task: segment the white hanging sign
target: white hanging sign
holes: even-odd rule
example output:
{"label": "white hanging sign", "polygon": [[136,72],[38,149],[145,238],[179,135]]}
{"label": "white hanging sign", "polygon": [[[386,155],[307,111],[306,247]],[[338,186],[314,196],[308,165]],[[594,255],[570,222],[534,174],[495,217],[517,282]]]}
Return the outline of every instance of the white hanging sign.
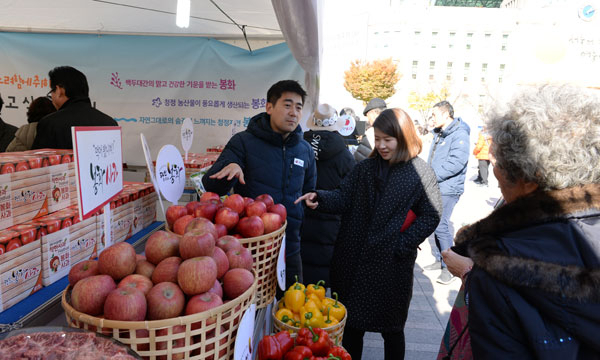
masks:
{"label": "white hanging sign", "polygon": [[181,129],[181,139],[182,147],[185,153],[185,159],[187,162],[188,156],[188,152],[192,146],[194,134],[193,124],[191,118],[186,118],[183,122]]}
{"label": "white hanging sign", "polygon": [[236,336],[234,352],[234,360],[252,360],[254,347],[253,340],[256,309],[256,304],[251,304],[249,308],[245,312],[240,322]]}
{"label": "white hanging sign", "polygon": [[158,187],[155,175],[155,171],[151,156],[151,152],[145,137],[143,133],[140,133],[140,137],[142,145],[144,155],[151,181],[155,190],[158,195],[158,201],[160,205],[162,212],[163,218],[166,218],[164,207],[161,199],[160,190]]}
{"label": "white hanging sign", "polygon": [[276,269],[277,273],[277,278],[280,289],[284,291],[286,290],[286,260],[285,256],[286,240],[285,233],[282,240],[282,242],[278,258],[277,267]]}
{"label": "white hanging sign", "polygon": [[340,117],[339,117],[338,121],[342,121],[343,122],[343,126],[342,127],[338,132],[343,136],[347,136],[352,134],[356,126],[356,123],[354,117],[349,115],[344,115]]}
{"label": "white hanging sign", "polygon": [[160,191],[166,199],[172,203],[177,203],[183,193],[186,179],[185,174],[185,170],[183,160],[179,151],[174,145],[164,145],[161,149],[158,155],[156,163],[156,180]]}
{"label": "white hanging sign", "polygon": [[72,132],[77,180],[77,191],[79,207],[79,215],[82,220],[87,218],[97,211],[123,190],[123,180],[121,132],[121,127],[72,127]]}

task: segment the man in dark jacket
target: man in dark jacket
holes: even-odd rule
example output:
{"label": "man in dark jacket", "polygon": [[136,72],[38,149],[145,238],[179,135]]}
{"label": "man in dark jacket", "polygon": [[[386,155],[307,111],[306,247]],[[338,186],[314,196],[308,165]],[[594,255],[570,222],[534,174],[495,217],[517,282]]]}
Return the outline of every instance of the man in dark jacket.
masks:
{"label": "man in dark jacket", "polygon": [[38,124],[36,137],[33,143],[32,149],[48,148],[73,149],[71,127],[76,126],[118,126],[115,120],[91,106],[88,83],[85,75],[73,67],[67,66],[61,66],[50,70],[49,75],[51,89],[48,95],[51,96],[52,102],[57,111],[41,119]]}
{"label": "man in dark jacket", "polygon": [[437,261],[433,264],[424,267],[425,270],[431,270],[442,269],[442,274],[438,277],[437,282],[443,284],[448,284],[456,278],[448,270],[441,257],[441,251],[448,249],[453,245],[454,230],[450,219],[453,210],[464,190],[464,184],[469,156],[469,138],[470,128],[460,117],[454,118],[454,111],[452,105],[445,100],[434,105],[432,116],[434,127],[434,138],[432,142],[428,162],[435,172],[442,197],[443,210],[441,220],[434,233],[436,248],[434,252]]}
{"label": "man in dark jacket", "polygon": [[362,114],[367,117],[367,128],[354,154],[354,159],[358,162],[368,158],[374,146],[374,134],[373,123],[380,113],[387,108],[387,106],[384,100],[379,98],[372,98],[367,104]]}
{"label": "man in dark jacket", "polygon": [[288,284],[293,283],[295,274],[302,280],[302,264],[300,252],[300,229],[303,217],[302,204],[294,205],[294,201],[303,194],[314,189],[316,184],[316,170],[314,154],[309,144],[302,139],[302,131],[298,123],[301,118],[306,93],[296,81],[284,80],[273,85],[267,92],[266,111],[255,116],[250,120],[247,130],[236,134],[231,138],[216,162],[203,178],[203,184],[206,190],[223,195],[233,187],[235,192],[243,196],[254,198],[265,193],[271,195],[276,203],[281,203],[287,208],[286,251],[286,280]]}
{"label": "man in dark jacket", "polygon": [[[14,138],[14,136],[17,130],[17,127],[6,123],[0,118],[0,152],[5,152],[7,147]],[[4,103],[0,95],[0,113]]]}

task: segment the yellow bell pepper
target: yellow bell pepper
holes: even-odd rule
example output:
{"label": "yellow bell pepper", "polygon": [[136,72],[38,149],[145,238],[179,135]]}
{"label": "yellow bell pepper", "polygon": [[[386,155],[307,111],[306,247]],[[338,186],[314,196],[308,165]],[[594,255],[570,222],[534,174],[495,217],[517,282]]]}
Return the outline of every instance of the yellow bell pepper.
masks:
{"label": "yellow bell pepper", "polygon": [[303,289],[300,285],[302,284],[297,283],[291,287],[285,292],[284,297],[285,306],[286,308],[295,312],[299,312],[301,307],[304,305],[306,297]]}
{"label": "yellow bell pepper", "polygon": [[276,313],[276,318],[284,323],[285,323],[291,326],[295,326],[294,314],[291,310],[284,308],[279,310]]}
{"label": "yellow bell pepper", "polygon": [[335,291],[333,294],[335,298],[335,302],[332,303],[328,301],[326,306],[324,307],[332,309],[330,311],[331,316],[339,321],[341,321],[344,317],[346,313],[346,310],[344,306],[338,302],[338,295]]}
{"label": "yellow bell pepper", "polygon": [[331,307],[330,307],[328,308],[327,309],[327,316],[325,320],[324,321],[324,326],[325,328],[332,327],[338,324],[340,322],[335,318],[330,316]]}
{"label": "yellow bell pepper", "polygon": [[304,290],[306,289],[304,284],[298,282],[298,277],[297,275],[295,276],[296,282],[289,287],[288,290],[293,289],[298,289],[298,285],[302,291],[306,291]]}
{"label": "yellow bell pepper", "polygon": [[278,306],[278,310],[285,308],[286,308],[285,306],[285,302],[283,299],[279,301]]}
{"label": "yellow bell pepper", "polygon": [[314,284],[309,284],[307,287],[307,295],[314,294],[316,294],[321,300],[325,298],[325,291],[326,291],[325,287],[320,284],[325,284],[324,280],[319,280],[316,285]]}
{"label": "yellow bell pepper", "polygon": [[322,303],[320,298],[314,292],[306,297],[306,301],[312,300],[314,302],[318,309],[322,309]]}
{"label": "yellow bell pepper", "polygon": [[308,301],[305,305],[300,311],[300,315],[302,327],[308,327],[308,326],[321,328],[324,327],[324,318],[321,312],[312,301]]}

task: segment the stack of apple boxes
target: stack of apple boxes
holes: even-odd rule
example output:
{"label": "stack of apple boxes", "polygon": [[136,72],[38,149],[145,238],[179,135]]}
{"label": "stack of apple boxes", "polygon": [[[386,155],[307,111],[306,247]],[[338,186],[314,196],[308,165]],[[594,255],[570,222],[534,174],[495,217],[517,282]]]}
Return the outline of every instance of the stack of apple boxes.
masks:
{"label": "stack of apple boxes", "polygon": [[[43,149],[39,150],[14,153],[0,153],[0,312],[12,306],[44,286],[50,285],[67,274],[71,266],[80,261],[95,257],[100,247],[97,215],[80,222],[77,207],[76,182],[72,151],[66,150]],[[137,184],[129,186],[130,196],[140,200],[137,217],[143,220],[137,231],[152,222],[155,217],[155,208],[156,194],[151,194],[151,184]],[[140,198],[140,193],[146,195]]]}
{"label": "stack of apple boxes", "polygon": [[188,153],[188,159],[184,161],[184,165],[186,169],[186,178],[185,189],[189,189],[193,190],[195,189],[194,185],[190,179],[190,176],[196,172],[207,171],[210,166],[215,163],[219,156],[223,148],[217,147],[215,148],[208,148],[206,153],[202,154],[198,153]]}

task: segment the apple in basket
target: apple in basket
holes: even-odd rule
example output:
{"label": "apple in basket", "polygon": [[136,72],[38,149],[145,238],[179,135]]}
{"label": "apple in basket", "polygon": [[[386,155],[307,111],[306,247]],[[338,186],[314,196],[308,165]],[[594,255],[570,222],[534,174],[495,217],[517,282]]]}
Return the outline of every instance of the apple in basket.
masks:
{"label": "apple in basket", "polygon": [[213,286],[217,276],[217,266],[215,262],[211,257],[204,256],[184,260],[179,267],[177,275],[177,281],[180,287],[186,295],[197,295],[208,291]]}
{"label": "apple in basket", "polygon": [[213,192],[206,192],[202,194],[200,198],[200,202],[208,202],[212,201],[221,202],[220,196],[217,194]]}
{"label": "apple in basket", "polygon": [[160,230],[155,232],[147,239],[145,247],[145,254],[148,261],[154,265],[156,265],[166,258],[179,255],[179,238],[176,236],[165,231]]}
{"label": "apple in basket", "polygon": [[226,298],[230,299],[234,299],[242,294],[251,287],[254,281],[254,277],[252,273],[248,270],[239,268],[229,270],[224,276],[223,279],[223,288]]}
{"label": "apple in basket", "polygon": [[110,320],[131,321],[142,321],[146,318],[147,304],[145,295],[140,291],[134,288],[117,288],[109,293],[104,304],[104,314],[105,318]]}
{"label": "apple in basket", "polygon": [[98,267],[98,262],[95,260],[88,260],[80,262],[74,265],[69,272],[68,277],[69,285],[73,286],[79,281],[85,278],[99,274]]}
{"label": "apple in basket", "polygon": [[[189,315],[206,311],[213,308],[217,307],[223,304],[221,297],[216,294],[212,292],[207,292],[200,294],[196,295],[190,298],[186,306],[185,311],[185,315]],[[216,322],[216,316],[206,319],[206,325],[210,325]],[[191,325],[193,330],[200,328],[202,325],[200,321]]]}
{"label": "apple in basket", "polygon": [[223,224],[229,230],[233,229],[237,224],[239,220],[239,214],[235,211],[227,207],[221,207],[217,212],[215,216],[215,224]]}
{"label": "apple in basket", "polygon": [[156,284],[167,281],[177,283],[178,276],[178,272],[182,259],[179,257],[169,257],[160,262],[155,268],[151,279],[154,284]]}
{"label": "apple in basket", "polygon": [[267,208],[275,203],[272,197],[268,194],[262,194],[255,198],[256,201],[260,201],[264,202],[267,207]]}
{"label": "apple in basket", "polygon": [[136,268],[135,273],[136,274],[142,275],[150,279],[152,278],[152,275],[155,268],[155,266],[151,263],[146,260],[138,260],[136,264]]}
{"label": "apple in basket", "polygon": [[229,269],[237,268],[241,268],[249,270],[252,270],[253,260],[251,252],[247,248],[241,247],[243,248],[230,250],[226,253],[229,264]]}
{"label": "apple in basket", "polygon": [[175,283],[169,282],[163,282],[154,286],[148,293],[146,297],[147,301],[147,316],[149,320],[156,320],[173,318],[181,315],[184,309],[185,303],[185,296],[180,288]]}
{"label": "apple in basket", "polygon": [[184,215],[175,221],[172,228],[173,232],[179,235],[183,235],[186,231],[186,228],[190,222],[194,220],[194,216],[190,215]]}
{"label": "apple in basket", "polygon": [[217,265],[217,278],[220,279],[229,269],[229,262],[228,258],[226,254],[221,248],[217,247],[215,247],[211,256]]}
{"label": "apple in basket", "polygon": [[201,217],[207,219],[211,221],[214,221],[215,215],[218,209],[218,205],[212,202],[203,202],[205,203],[200,203],[200,205],[195,208],[194,213],[194,217],[199,218],[197,217]]}
{"label": "apple in basket", "polygon": [[223,236],[227,235],[227,229],[225,225],[221,224],[215,224],[215,229],[216,227],[217,233],[219,238]]}
{"label": "apple in basket", "polygon": [[267,234],[271,233],[281,228],[282,227],[284,222],[279,214],[268,212],[261,216],[261,220],[263,221],[264,227],[264,232]]}
{"label": "apple in basket", "polygon": [[190,215],[194,215],[195,211],[195,209],[202,204],[198,201],[192,201],[188,203],[185,206],[187,210],[187,214]]}
{"label": "apple in basket", "polygon": [[239,239],[233,236],[229,235],[224,235],[226,236],[221,237],[217,240],[216,245],[221,248],[224,252],[226,252],[232,249],[239,249],[243,247],[240,242]]}
{"label": "apple in basket", "polygon": [[244,206],[247,207],[250,203],[254,202],[254,199],[253,199],[249,197],[245,197],[243,198],[244,200]]}
{"label": "apple in basket", "polygon": [[244,211],[244,206],[245,206],[243,197],[241,195],[237,194],[232,194],[225,199],[223,203],[225,207],[227,207],[240,214]]}
{"label": "apple in basket", "polygon": [[267,208],[265,204],[263,202],[259,201],[255,201],[246,206],[245,211],[245,213],[247,217],[252,216],[259,216],[259,217],[263,214],[267,212]]}
{"label": "apple in basket", "polygon": [[268,212],[280,214],[282,221],[283,224],[286,220],[287,216],[287,211],[284,205],[282,204],[274,204],[270,206],[269,206],[267,210]]}
{"label": "apple in basket", "polygon": [[146,296],[150,290],[154,285],[150,279],[142,275],[136,274],[131,274],[122,279],[117,286],[117,288],[132,288],[136,289],[140,291]]}
{"label": "apple in basket", "polygon": [[134,273],[136,266],[136,254],[132,245],[126,242],[122,242],[113,245],[105,249],[99,256],[98,263],[99,273],[109,275],[116,281],[118,281],[126,276]]}
{"label": "apple in basket", "polygon": [[187,259],[202,256],[211,256],[215,247],[215,239],[212,233],[207,232],[200,230],[192,230],[185,233],[179,243],[179,251],[181,256],[184,260]]}
{"label": "apple in basket", "polygon": [[[185,325],[174,325],[171,331],[172,334],[182,334],[181,336],[172,340],[167,340],[172,342],[171,349],[171,360],[180,360],[185,358],[185,351],[177,353],[175,349],[185,347],[185,334],[186,329]],[[168,349],[168,341],[160,341],[156,343],[156,350],[164,350]],[[169,333],[169,328],[164,328],[157,331],[156,334],[158,336],[167,336]],[[164,360],[168,359],[168,355],[162,355],[155,357],[159,360]]]}
{"label": "apple in basket", "polygon": [[166,217],[167,223],[170,229],[172,229],[173,225],[177,219],[188,214],[186,207],[182,205],[172,205],[168,207],[168,208],[165,215]]}
{"label": "apple in basket", "polygon": [[218,295],[221,299],[223,296],[223,291],[221,283],[220,284],[219,280],[215,280],[215,282],[212,288],[207,291]]}
{"label": "apple in basket", "polygon": [[215,226],[212,222],[207,219],[203,218],[196,218],[189,222],[185,229],[185,233],[189,232],[193,230],[196,230],[202,233],[210,233],[213,235],[214,239],[218,239],[218,234],[216,230]]}
{"label": "apple in basket", "polygon": [[264,226],[263,222],[260,217],[256,216],[251,216],[240,219],[236,227],[237,232],[243,236],[244,238],[248,238],[260,236],[264,234]]}
{"label": "apple in basket", "polygon": [[113,278],[107,275],[95,275],[82,279],[75,284],[71,293],[71,303],[74,309],[83,313],[94,316],[103,313],[103,306],[108,295],[112,291],[116,288],[116,284],[113,279]]}

